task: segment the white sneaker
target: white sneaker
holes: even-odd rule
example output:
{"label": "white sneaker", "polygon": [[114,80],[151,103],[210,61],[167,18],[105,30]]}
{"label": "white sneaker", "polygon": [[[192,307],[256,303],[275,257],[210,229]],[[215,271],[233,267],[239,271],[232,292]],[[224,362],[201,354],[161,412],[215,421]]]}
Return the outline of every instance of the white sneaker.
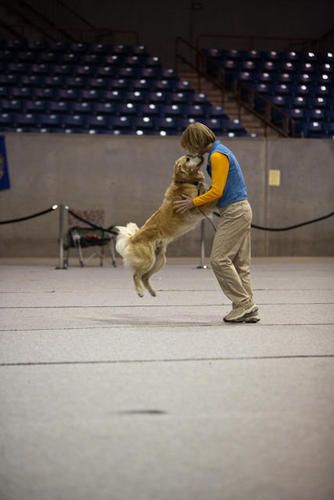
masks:
{"label": "white sneaker", "polygon": [[258,307],[253,303],[252,305],[245,307],[240,306],[235,308],[229,313],[224,317],[224,321],[227,322],[241,322],[245,320],[248,314],[248,316],[249,316],[254,314],[258,312]]}

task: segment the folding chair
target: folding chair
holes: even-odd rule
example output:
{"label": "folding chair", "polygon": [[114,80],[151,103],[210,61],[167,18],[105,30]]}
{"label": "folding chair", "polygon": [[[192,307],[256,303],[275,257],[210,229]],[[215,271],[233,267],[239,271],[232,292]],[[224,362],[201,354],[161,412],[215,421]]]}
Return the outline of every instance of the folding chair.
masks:
{"label": "folding chair", "polygon": [[[77,251],[79,262],[81,267],[84,267],[84,261],[82,249],[92,247],[99,249],[99,252],[95,252],[88,257],[87,259],[98,255],[100,259],[100,265],[102,268],[105,255],[105,246],[109,247],[113,267],[117,267],[116,262],[116,235],[106,232],[101,229],[96,229],[82,223],[82,225],[77,225],[77,219],[69,213],[68,216],[68,221],[69,227],[64,238],[64,251],[65,249],[63,267],[67,268],[69,264],[69,256],[71,248],[75,248]],[[103,227],[104,221],[104,210],[78,210],[72,211],[79,216],[88,220],[94,224]]]}

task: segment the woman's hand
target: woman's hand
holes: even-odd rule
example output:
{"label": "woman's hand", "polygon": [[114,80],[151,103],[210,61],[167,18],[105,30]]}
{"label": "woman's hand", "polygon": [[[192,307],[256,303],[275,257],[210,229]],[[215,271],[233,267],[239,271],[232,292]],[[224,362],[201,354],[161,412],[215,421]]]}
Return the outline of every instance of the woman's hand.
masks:
{"label": "woman's hand", "polygon": [[193,201],[192,203],[192,198],[185,195],[183,195],[184,200],[175,201],[173,205],[174,209],[175,209],[176,213],[182,214],[191,209],[194,208]]}

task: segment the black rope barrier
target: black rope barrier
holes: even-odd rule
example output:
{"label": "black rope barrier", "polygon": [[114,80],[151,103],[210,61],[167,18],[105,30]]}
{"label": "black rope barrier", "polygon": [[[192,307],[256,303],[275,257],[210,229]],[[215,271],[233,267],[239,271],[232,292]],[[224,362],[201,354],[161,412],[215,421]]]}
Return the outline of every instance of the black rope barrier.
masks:
{"label": "black rope barrier", "polygon": [[[321,221],[325,220],[333,216],[334,216],[334,211],[321,217],[293,225],[279,228],[274,228],[268,227],[252,224],[251,227],[260,230],[275,232],[285,231],[292,230],[298,228]],[[95,229],[115,235],[119,234],[118,232],[115,225],[105,228],[90,221],[75,213],[75,212],[68,208],[68,212],[75,218],[80,221],[85,223],[91,227]],[[12,219],[10,220],[0,221],[0,225],[20,222],[32,219],[44,215],[53,211],[57,209],[59,205],[54,205],[47,209],[28,216]],[[217,212],[213,213],[218,217],[222,216]],[[216,229],[213,223],[210,221],[215,229]]]}
{"label": "black rope barrier", "polygon": [[110,228],[105,228],[94,223],[80,216],[74,212],[70,209],[68,209],[68,211],[72,216],[78,220],[87,224],[91,227],[95,229],[97,229],[103,232],[106,232],[114,235],[118,235],[118,231],[113,228],[117,227],[115,225],[108,227]]}
{"label": "black rope barrier", "polygon": [[58,207],[58,205],[53,205],[53,206],[47,209],[37,213],[27,216],[9,220],[1,221],[0,220],[0,225],[1,225],[20,222],[35,218],[46,214],[51,212],[57,209]]}
{"label": "black rope barrier", "polygon": [[[294,229],[308,225],[317,222],[325,220],[333,216],[334,216],[334,211],[326,215],[318,218],[307,221],[297,224],[289,226],[278,228],[273,228],[261,226],[253,224],[251,224],[251,227],[257,229],[267,231],[275,232],[286,231]],[[221,214],[218,212],[214,212],[214,216],[221,217]]]}
{"label": "black rope barrier", "polygon": [[334,216],[334,211],[322,217],[321,217],[301,223],[290,226],[279,228],[271,228],[260,226],[254,224],[253,223],[251,227],[256,229],[270,231],[278,232],[281,231],[286,231],[294,229],[301,227],[321,221],[325,220],[333,216]]}

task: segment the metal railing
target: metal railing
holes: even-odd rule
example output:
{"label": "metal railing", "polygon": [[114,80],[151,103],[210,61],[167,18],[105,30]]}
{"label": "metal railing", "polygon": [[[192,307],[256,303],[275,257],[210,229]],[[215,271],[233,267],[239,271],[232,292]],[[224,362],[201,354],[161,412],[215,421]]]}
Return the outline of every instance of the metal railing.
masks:
{"label": "metal railing", "polygon": [[[0,27],[23,41],[27,39],[25,32],[27,27],[31,28],[41,35],[44,39],[48,40],[57,41],[58,37],[75,42],[93,41],[94,42],[103,42],[107,40],[110,43],[119,43],[127,40],[129,44],[140,45],[139,34],[136,30],[119,30],[106,27],[98,27],[88,21],[78,12],[61,0],[56,0],[55,5],[59,6],[61,10],[66,12],[66,16],[71,13],[73,20],[80,22],[74,26],[66,25],[66,30],[49,18],[49,16],[26,0],[20,0],[16,2],[12,2],[7,0],[1,0],[0,5],[4,7],[11,13],[20,19],[24,23],[19,26],[7,23],[2,19],[0,19]],[[85,26],[80,29],[80,24]]]}
{"label": "metal railing", "polygon": [[[231,90],[238,105],[238,115],[240,120],[242,107],[262,121],[266,136],[266,127],[270,127],[284,137],[294,137],[296,132],[296,127],[295,120],[279,107],[274,104],[268,99],[261,94],[250,88],[246,84],[239,83]],[[198,89],[201,90],[201,78],[211,83],[214,87],[220,91],[221,99],[221,105],[224,106],[227,90],[225,70],[221,69],[217,77],[210,75],[207,70],[207,58],[203,53],[182,37],[177,37],[175,41],[175,69],[177,73],[180,71],[180,62],[194,70],[197,76],[197,81]],[[277,116],[281,117],[281,125],[274,123],[271,118],[274,111]],[[262,102],[263,113],[255,108],[255,102]]]}
{"label": "metal railing", "polygon": [[197,36],[195,43],[195,48],[198,50],[208,46],[208,40],[215,40],[222,41],[225,49],[227,42],[233,42],[233,48],[237,48],[238,42],[240,42],[240,46],[245,50],[250,50],[263,49],[264,45],[267,48],[274,50],[290,49],[301,50],[314,49],[325,50],[334,46],[334,40],[331,40],[332,35],[333,36],[334,30],[332,30],[318,38],[306,38],[274,36],[244,35],[221,34],[203,33]]}

